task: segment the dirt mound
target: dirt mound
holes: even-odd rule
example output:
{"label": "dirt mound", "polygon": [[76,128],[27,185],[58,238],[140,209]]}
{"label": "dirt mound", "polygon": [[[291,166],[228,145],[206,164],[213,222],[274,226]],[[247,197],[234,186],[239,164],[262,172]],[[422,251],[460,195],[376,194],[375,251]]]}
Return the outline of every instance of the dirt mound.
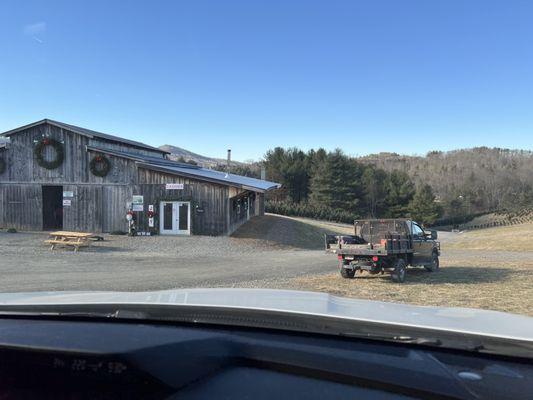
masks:
{"label": "dirt mound", "polygon": [[256,240],[261,241],[265,241],[271,244],[285,247],[307,249],[322,249],[324,246],[324,234],[344,234],[352,232],[353,228],[348,225],[342,224],[331,223],[300,218],[295,218],[272,214],[268,214],[263,216],[255,217],[235,231],[232,235],[233,238]]}

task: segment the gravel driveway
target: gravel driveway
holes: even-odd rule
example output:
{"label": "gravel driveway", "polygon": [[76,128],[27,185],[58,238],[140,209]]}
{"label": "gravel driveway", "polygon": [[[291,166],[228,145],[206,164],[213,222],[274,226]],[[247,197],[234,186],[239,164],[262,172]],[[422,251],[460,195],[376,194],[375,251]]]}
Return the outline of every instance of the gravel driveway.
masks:
{"label": "gravel driveway", "polygon": [[69,249],[57,249],[52,251],[43,243],[47,236],[44,232],[11,234],[0,231],[0,292],[26,291],[83,290],[111,290],[134,291],[203,286],[232,286],[242,282],[299,276],[303,274],[335,271],[336,261],[321,250],[291,248],[274,243],[254,239],[222,237],[169,237],[161,236],[149,237],[105,236],[104,242],[93,242],[92,248],[85,248],[76,253]]}

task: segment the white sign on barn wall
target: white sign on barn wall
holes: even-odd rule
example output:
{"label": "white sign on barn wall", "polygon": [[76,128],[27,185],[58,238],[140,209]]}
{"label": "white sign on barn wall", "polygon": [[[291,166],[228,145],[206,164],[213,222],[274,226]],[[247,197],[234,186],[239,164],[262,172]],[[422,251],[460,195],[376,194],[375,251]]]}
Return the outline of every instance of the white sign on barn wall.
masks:
{"label": "white sign on barn wall", "polygon": [[144,209],[143,202],[144,204],[144,196],[142,195],[133,195],[132,198],[132,211],[137,212],[141,211],[141,213]]}
{"label": "white sign on barn wall", "polygon": [[71,200],[69,199],[63,199],[63,206],[71,206]]}
{"label": "white sign on barn wall", "polygon": [[74,195],[73,191],[63,191],[63,197],[66,198],[70,198],[74,197]]}
{"label": "white sign on barn wall", "polygon": [[165,186],[166,190],[183,190],[184,188],[184,184],[182,183],[167,183]]}

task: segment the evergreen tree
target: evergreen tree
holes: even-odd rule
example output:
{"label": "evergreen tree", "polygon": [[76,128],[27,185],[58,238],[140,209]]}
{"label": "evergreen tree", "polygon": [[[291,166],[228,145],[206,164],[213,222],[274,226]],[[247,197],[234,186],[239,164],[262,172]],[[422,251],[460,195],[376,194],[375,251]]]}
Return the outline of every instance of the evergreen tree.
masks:
{"label": "evergreen tree", "polygon": [[409,211],[409,204],[412,200],[415,193],[415,187],[413,182],[405,172],[396,170],[390,173],[387,180],[387,192],[385,200],[385,216],[392,218],[396,218],[405,217]]}
{"label": "evergreen tree", "polygon": [[431,188],[427,183],[418,188],[409,206],[409,210],[412,218],[419,223],[430,225],[434,223],[442,214],[442,209],[439,204],[435,202],[435,196]]}
{"label": "evergreen tree", "polygon": [[361,196],[360,181],[362,169],[356,161],[344,155],[341,150],[338,149],[327,155],[324,160],[317,163],[314,175],[311,181],[311,187],[310,202],[316,206],[328,207],[356,213],[358,209],[359,200]]}

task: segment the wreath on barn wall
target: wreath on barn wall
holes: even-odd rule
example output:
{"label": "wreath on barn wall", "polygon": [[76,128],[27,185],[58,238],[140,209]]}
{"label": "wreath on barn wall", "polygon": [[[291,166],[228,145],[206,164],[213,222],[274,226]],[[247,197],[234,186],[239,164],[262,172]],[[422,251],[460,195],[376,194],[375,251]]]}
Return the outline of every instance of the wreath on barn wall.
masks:
{"label": "wreath on barn wall", "polygon": [[[57,168],[63,163],[64,159],[64,154],[63,145],[58,141],[54,139],[45,137],[40,141],[37,144],[34,149],[34,153],[38,163],[41,167],[52,170]],[[55,151],[55,158],[49,161],[44,159],[44,151],[47,146],[51,146]]]}
{"label": "wreath on barn wall", "polygon": [[6,168],[6,163],[4,159],[2,158],[0,158],[0,174],[3,174],[5,172]]}
{"label": "wreath on barn wall", "polygon": [[107,176],[111,168],[111,164],[110,160],[106,157],[102,155],[95,155],[90,162],[89,167],[92,174],[96,176],[103,177]]}

